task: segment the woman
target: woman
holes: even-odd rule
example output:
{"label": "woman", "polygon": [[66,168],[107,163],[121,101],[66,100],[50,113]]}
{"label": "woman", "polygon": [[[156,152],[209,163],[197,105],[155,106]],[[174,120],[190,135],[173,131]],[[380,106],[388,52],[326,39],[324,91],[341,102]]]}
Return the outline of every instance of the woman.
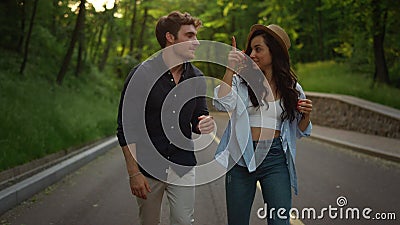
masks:
{"label": "woman", "polygon": [[[228,59],[229,65],[223,78],[224,82],[215,89],[213,104],[218,110],[231,112],[231,119],[217,149],[216,158],[226,166],[233,167],[226,173],[226,195],[228,219],[229,225],[244,225],[249,224],[250,213],[255,194],[257,180],[260,184],[264,201],[267,207],[268,225],[289,224],[289,211],[291,207],[291,185],[297,195],[297,182],[294,164],[294,160],[296,152],[296,138],[310,135],[311,129],[310,114],[312,110],[312,101],[306,98],[304,93],[297,81],[297,77],[291,69],[288,50],[290,46],[290,40],[287,34],[280,26],[272,24],[267,26],[256,24],[251,27],[245,52],[237,51],[234,36],[232,40],[232,50],[229,54]],[[231,68],[243,67],[237,75]]]}

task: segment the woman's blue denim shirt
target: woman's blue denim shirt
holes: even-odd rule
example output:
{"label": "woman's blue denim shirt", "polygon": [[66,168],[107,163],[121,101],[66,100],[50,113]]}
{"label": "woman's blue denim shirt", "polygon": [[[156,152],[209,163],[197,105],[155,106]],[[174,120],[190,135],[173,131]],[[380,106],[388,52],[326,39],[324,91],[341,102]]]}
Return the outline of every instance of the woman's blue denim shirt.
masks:
{"label": "woman's blue denim shirt", "polygon": [[[225,111],[230,112],[231,118],[218,146],[215,155],[217,161],[227,168],[230,154],[241,154],[247,166],[249,172],[254,172],[256,169],[256,165],[249,121],[249,117],[247,109],[249,98],[246,84],[242,82],[240,77],[234,74],[232,85],[232,91],[224,97],[218,99],[218,93],[220,86],[217,86],[214,91],[214,96],[213,103],[214,107],[220,111]],[[281,129],[281,136],[283,149],[286,155],[288,169],[290,174],[291,183],[296,195],[298,191],[297,184],[297,179],[295,167],[296,147],[296,139],[302,137],[311,135],[312,126],[311,121],[305,131],[301,131],[298,127],[298,122],[301,118],[301,114],[298,113],[295,120],[291,122],[287,119],[282,122]],[[299,99],[305,99],[306,97],[301,86],[297,83],[296,88],[300,93]]]}

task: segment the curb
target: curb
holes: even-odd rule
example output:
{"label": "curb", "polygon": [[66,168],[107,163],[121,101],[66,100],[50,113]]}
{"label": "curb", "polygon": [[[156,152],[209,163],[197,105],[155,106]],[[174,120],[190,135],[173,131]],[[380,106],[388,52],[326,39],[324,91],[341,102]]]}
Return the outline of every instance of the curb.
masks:
{"label": "curb", "polygon": [[76,170],[112,148],[118,144],[116,137],[112,137],[97,145],[72,157],[53,166],[41,172],[36,174],[31,177],[13,185],[1,191],[0,192],[0,215],[42,190],[56,182],[62,178],[66,175]]}
{"label": "curb", "polygon": [[396,162],[400,162],[400,155],[398,154],[393,154],[389,152],[385,152],[378,149],[372,148],[367,146],[363,146],[348,142],[335,139],[336,138],[331,138],[320,135],[314,133],[309,137],[316,140],[318,140],[332,144],[341,147],[348,148],[357,152],[363,153],[368,155],[377,157],[391,161]]}

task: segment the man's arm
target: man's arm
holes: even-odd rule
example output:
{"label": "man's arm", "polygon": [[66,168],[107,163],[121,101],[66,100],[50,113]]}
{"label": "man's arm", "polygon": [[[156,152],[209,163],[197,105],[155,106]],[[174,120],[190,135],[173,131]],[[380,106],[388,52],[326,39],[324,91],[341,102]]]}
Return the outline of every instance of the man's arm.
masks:
{"label": "man's arm", "polygon": [[[132,127],[137,127],[134,119],[136,118],[134,113],[130,113],[138,110],[133,107],[136,105],[131,105],[126,108],[130,111],[125,112],[129,115],[132,115],[133,119],[127,117],[124,125],[122,119],[123,109],[123,105],[128,85],[132,77],[136,70],[135,67],[130,73],[127,78],[125,82],[124,87],[121,93],[119,106],[118,110],[117,125],[117,135],[119,143],[123,152],[126,164],[127,171],[129,176],[130,186],[132,194],[140,198],[147,199],[147,193],[151,191],[148,183],[146,178],[141,173],[138,164],[136,160],[136,144],[132,142],[138,138],[135,136],[135,132],[132,132]],[[126,140],[125,135],[125,129],[129,130],[130,140]],[[135,96],[134,93],[130,95]]]}
{"label": "man's arm", "polygon": [[136,144],[131,144],[128,146],[121,146],[121,148],[123,152],[126,164],[127,170],[129,176],[130,186],[132,194],[140,198],[146,199],[147,197],[147,193],[152,191],[151,190],[147,180],[143,174],[140,171],[136,158]]}
{"label": "man's arm", "polygon": [[206,101],[205,95],[207,86],[204,77],[203,78],[198,84],[200,85],[196,88],[201,91],[199,95],[196,99],[196,105],[194,113],[191,123],[192,123],[192,131],[199,134],[206,134],[211,133],[214,129],[214,121],[212,116],[209,116],[209,113]]}

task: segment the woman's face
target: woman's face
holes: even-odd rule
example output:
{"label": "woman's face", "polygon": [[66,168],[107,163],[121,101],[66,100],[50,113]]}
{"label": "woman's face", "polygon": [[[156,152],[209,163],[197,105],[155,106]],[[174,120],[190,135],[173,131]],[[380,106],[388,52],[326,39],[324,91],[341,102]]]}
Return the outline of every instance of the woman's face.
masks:
{"label": "woman's face", "polygon": [[265,43],[263,36],[259,35],[258,35],[251,40],[251,45],[250,43],[251,48],[251,52],[250,57],[254,62],[264,73],[272,70],[272,56],[271,56],[269,48]]}

